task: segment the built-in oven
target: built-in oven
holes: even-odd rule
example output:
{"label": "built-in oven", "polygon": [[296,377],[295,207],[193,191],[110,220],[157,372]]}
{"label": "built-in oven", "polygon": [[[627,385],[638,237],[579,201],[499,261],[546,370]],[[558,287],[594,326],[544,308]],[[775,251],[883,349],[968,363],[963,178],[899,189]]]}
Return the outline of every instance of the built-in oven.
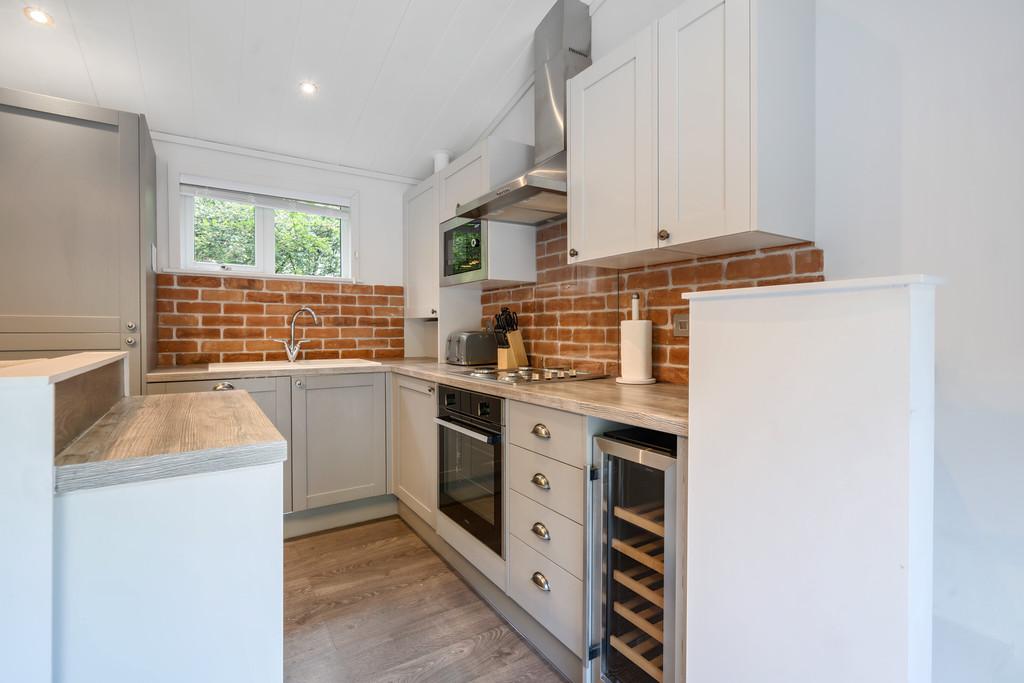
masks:
{"label": "built-in oven", "polygon": [[499,556],[503,556],[502,451],[502,399],[443,385],[438,390],[438,429],[439,449],[438,510]]}
{"label": "built-in oven", "polygon": [[488,276],[487,256],[488,236],[488,225],[486,220],[456,217],[440,224],[440,234],[441,264],[440,281],[442,286],[447,286],[486,280]]}

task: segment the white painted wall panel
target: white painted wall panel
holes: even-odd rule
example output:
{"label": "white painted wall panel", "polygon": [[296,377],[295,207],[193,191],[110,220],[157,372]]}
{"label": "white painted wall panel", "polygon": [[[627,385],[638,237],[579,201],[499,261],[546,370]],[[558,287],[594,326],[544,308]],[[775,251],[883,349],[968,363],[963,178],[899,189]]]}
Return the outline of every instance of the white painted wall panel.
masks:
{"label": "white painted wall panel", "polygon": [[169,267],[171,250],[177,250],[176,233],[180,219],[180,204],[177,187],[181,174],[193,175],[276,189],[284,193],[290,191],[342,198],[355,195],[358,201],[357,210],[359,259],[356,265],[359,281],[377,284],[403,284],[402,232],[403,193],[410,185],[405,183],[349,174],[306,165],[250,156],[242,149],[238,153],[157,140],[155,144],[162,183],[158,182],[158,255],[161,270]]}

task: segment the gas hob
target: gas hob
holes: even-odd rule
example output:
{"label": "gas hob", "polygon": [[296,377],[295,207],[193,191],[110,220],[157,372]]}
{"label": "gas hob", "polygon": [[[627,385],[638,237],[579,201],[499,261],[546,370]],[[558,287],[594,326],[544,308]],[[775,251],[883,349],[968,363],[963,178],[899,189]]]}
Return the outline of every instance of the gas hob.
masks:
{"label": "gas hob", "polygon": [[608,375],[569,368],[533,368],[525,367],[514,370],[500,370],[493,366],[482,366],[469,369],[448,371],[454,375],[458,375],[469,378],[485,380],[509,384],[540,383],[574,381],[603,378]]}

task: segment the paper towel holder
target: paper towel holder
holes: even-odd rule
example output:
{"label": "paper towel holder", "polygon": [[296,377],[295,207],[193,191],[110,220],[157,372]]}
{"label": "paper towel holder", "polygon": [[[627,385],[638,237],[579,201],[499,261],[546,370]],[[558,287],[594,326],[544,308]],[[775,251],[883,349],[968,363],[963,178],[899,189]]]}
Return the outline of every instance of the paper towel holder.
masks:
{"label": "paper towel holder", "polygon": [[[633,370],[640,370],[636,374],[642,374],[648,376],[618,377],[614,380],[619,384],[632,385],[649,385],[657,381],[652,372],[651,362],[652,322],[648,320],[639,320],[639,308],[640,298],[639,294],[634,293],[631,298],[631,319],[622,321],[620,325],[620,371],[626,371],[628,365],[633,365]],[[631,335],[635,338],[627,351],[627,340]],[[631,357],[627,362],[627,352]]]}

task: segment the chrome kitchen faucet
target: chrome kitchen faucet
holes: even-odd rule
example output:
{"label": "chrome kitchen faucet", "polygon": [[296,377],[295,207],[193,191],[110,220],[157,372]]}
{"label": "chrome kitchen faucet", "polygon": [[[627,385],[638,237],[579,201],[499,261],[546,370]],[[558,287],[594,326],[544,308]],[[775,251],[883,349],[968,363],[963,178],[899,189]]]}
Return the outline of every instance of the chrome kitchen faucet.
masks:
{"label": "chrome kitchen faucet", "polygon": [[296,320],[301,314],[305,313],[312,317],[314,324],[320,324],[320,320],[314,311],[307,306],[303,306],[292,315],[290,325],[290,339],[273,339],[284,345],[289,362],[295,362],[302,345],[312,340],[303,339],[296,341],[295,336],[295,328]]}

